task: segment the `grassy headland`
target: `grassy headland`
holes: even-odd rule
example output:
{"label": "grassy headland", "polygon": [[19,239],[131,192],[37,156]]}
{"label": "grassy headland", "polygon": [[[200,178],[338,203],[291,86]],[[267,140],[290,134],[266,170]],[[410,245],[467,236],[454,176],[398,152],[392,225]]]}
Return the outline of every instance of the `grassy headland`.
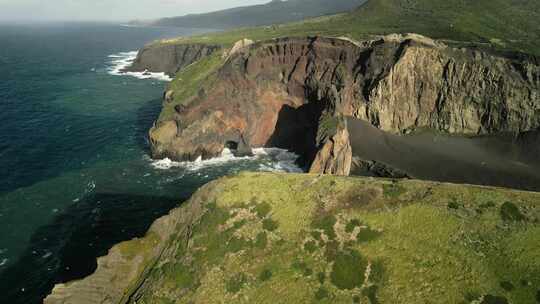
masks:
{"label": "grassy headland", "polygon": [[[540,284],[540,227],[539,194],[491,188],[412,181],[398,181],[362,178],[344,178],[327,176],[244,173],[217,181],[197,193],[191,200],[202,202],[205,210],[199,221],[191,225],[188,240],[177,234],[171,238],[166,253],[149,273],[146,283],[137,293],[138,303],[346,303],[534,303]],[[126,243],[122,247],[139,245]]]}
{"label": "grassy headland", "polygon": [[324,35],[329,36],[345,36],[356,39],[368,38],[372,36],[393,33],[417,33],[433,38],[453,41],[457,44],[467,44],[474,43],[498,49],[517,51],[540,55],[540,2],[532,0],[369,0],[366,4],[349,13],[310,19],[304,21],[279,25],[239,29],[172,40],[168,43],[182,43],[205,42],[222,44],[228,46],[243,38],[262,40],[279,37],[290,36]]}

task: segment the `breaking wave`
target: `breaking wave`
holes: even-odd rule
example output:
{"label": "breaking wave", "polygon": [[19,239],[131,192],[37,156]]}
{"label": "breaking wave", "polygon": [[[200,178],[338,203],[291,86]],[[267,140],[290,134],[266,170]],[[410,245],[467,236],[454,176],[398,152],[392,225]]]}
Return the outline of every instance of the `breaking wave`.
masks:
{"label": "breaking wave", "polygon": [[109,58],[108,62],[109,68],[108,66],[107,70],[110,75],[121,76],[130,76],[135,77],[139,79],[154,79],[162,81],[173,81],[170,77],[164,73],[158,73],[146,71],[142,72],[125,72],[124,70],[132,64],[137,57],[138,51],[131,51],[129,52],[122,52],[115,54],[109,55],[108,58]]}
{"label": "breaking wave", "polygon": [[217,166],[243,161],[254,161],[259,162],[258,167],[258,171],[275,172],[300,173],[304,171],[295,164],[299,156],[286,150],[277,148],[256,148],[252,150],[253,156],[237,157],[228,149],[224,149],[221,155],[218,157],[206,160],[200,158],[193,162],[176,162],[166,158],[165,159],[152,161],[152,166],[157,169],[166,170],[173,168],[183,168],[192,171],[197,171],[208,167]]}

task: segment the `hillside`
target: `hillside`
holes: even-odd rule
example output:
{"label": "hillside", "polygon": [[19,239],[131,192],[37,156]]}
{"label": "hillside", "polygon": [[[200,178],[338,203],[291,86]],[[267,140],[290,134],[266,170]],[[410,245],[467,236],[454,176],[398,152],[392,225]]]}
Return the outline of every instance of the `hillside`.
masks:
{"label": "hillside", "polygon": [[116,245],[106,257],[100,259],[97,272],[88,278],[65,285],[57,285],[45,304],[66,303],[359,303],[463,303],[502,304],[507,303],[536,304],[540,299],[540,198],[539,194],[499,189],[415,181],[398,181],[364,178],[343,178],[326,176],[243,173],[216,181],[200,189],[190,200],[153,225],[146,237]]}
{"label": "hillside", "polygon": [[164,18],[149,23],[150,25],[161,26],[169,26],[195,28],[225,29],[235,27],[258,26],[275,24],[301,20],[307,18],[348,11],[361,5],[366,0],[290,0],[286,1],[274,0],[266,4],[241,7],[201,14],[194,14],[177,17]]}
{"label": "hillside", "polygon": [[369,0],[368,2],[352,12],[333,16],[322,17],[299,22],[280,25],[271,28],[265,27],[237,29],[225,32],[184,38],[177,41],[178,43],[207,42],[229,45],[243,38],[255,40],[264,40],[277,37],[317,35],[334,36],[346,36],[356,39],[364,39],[372,36],[393,33],[417,33],[437,39],[449,40],[459,45],[474,45],[489,48],[518,51],[540,55],[540,2],[535,0],[478,0],[474,1],[452,0]]}

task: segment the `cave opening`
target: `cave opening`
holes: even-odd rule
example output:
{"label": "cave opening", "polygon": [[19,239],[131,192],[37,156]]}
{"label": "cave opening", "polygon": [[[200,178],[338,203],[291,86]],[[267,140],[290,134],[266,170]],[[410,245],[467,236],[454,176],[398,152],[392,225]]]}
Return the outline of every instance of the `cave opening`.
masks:
{"label": "cave opening", "polygon": [[239,146],[239,143],[235,141],[227,141],[225,144],[225,148],[226,148],[232,151],[237,151]]}
{"label": "cave opening", "polygon": [[317,151],[317,136],[319,121],[322,114],[325,108],[323,102],[318,100],[311,101],[297,108],[288,105],[284,105],[279,112],[275,129],[266,146],[286,149],[299,155],[298,164],[301,168],[307,171],[315,158]]}

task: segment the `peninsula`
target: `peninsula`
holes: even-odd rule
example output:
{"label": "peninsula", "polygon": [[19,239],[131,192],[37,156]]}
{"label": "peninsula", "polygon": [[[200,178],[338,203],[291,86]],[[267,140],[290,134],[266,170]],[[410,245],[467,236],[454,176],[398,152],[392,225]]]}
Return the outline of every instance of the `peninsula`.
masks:
{"label": "peninsula", "polygon": [[540,303],[540,193],[524,191],[540,191],[540,164],[536,156],[540,151],[540,2],[533,0],[444,0],[371,0],[350,12],[268,27],[256,27],[155,42],[142,48],[130,70],[164,72],[175,78],[164,92],[163,109],[149,133],[152,157],[188,160],[217,157],[225,148],[244,156],[256,147],[278,147],[294,151],[307,174],[242,173],[217,180],[201,188],[193,197],[153,224],[145,237],[115,245],[105,257],[99,258],[96,272],[83,280],[58,284],[43,303],[480,303],[485,304]]}

